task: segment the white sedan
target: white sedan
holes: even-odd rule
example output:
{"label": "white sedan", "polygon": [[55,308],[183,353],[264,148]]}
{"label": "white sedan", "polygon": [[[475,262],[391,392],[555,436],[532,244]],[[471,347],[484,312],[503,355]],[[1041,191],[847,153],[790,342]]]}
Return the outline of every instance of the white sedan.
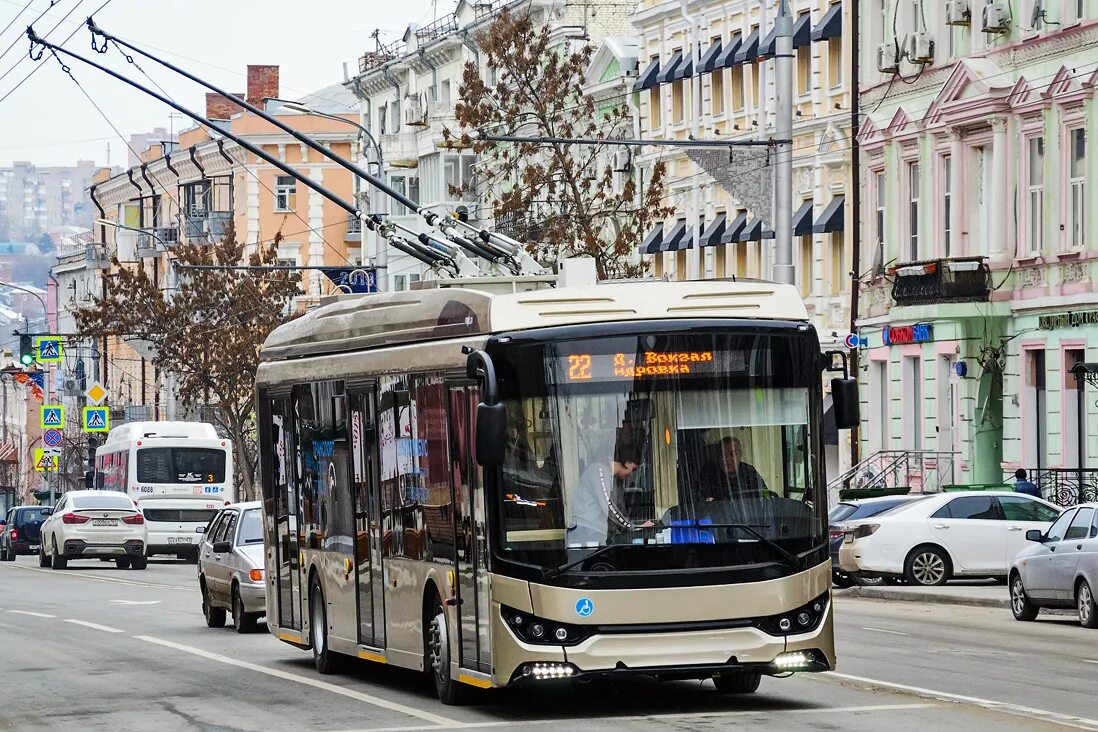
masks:
{"label": "white sedan", "polygon": [[872,576],[904,576],[909,583],[920,585],[941,585],[953,577],[1006,577],[1015,555],[1027,545],[1026,532],[1031,529],[1046,530],[1061,513],[1060,508],[1044,500],[1007,491],[944,493],[917,499],[886,514],[847,526],[839,553],[840,566],[844,572],[859,572]]}
{"label": "white sedan", "polygon": [[113,559],[119,568],[145,569],[147,565],[146,551],[147,539],[144,517],[133,500],[124,493],[98,490],[79,490],[64,494],[42,526],[39,559],[41,566],[64,569],[70,559],[89,558]]}

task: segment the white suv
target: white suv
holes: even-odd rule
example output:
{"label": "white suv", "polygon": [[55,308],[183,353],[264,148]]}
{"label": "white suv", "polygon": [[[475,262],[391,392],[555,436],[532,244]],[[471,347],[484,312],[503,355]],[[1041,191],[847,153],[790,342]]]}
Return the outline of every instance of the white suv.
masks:
{"label": "white suv", "polygon": [[147,535],[144,518],[134,501],[124,494],[116,491],[82,490],[67,493],[59,500],[52,513],[42,525],[39,558],[41,566],[64,569],[69,559],[86,558],[113,558],[119,568],[145,569],[147,565],[146,551]]}

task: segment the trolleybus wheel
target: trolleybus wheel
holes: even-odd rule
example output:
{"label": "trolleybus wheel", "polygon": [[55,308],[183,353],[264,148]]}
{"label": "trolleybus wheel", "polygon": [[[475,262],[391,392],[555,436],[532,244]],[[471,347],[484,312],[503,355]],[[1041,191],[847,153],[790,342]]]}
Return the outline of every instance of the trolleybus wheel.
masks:
{"label": "trolleybus wheel", "polygon": [[713,677],[714,685],[719,692],[725,694],[747,694],[756,692],[761,682],[761,672],[723,672]]}
{"label": "trolleybus wheel", "polygon": [[310,616],[310,635],[315,667],[319,673],[327,675],[337,672],[337,660],[335,655],[329,647],[324,595],[318,579],[314,578],[310,590]]}
{"label": "trolleybus wheel", "polygon": [[467,695],[466,691],[459,682],[451,678],[451,654],[445,612],[440,600],[435,596],[428,623],[425,624],[424,633],[425,655],[428,667],[437,695],[442,703],[448,705],[460,705],[465,702]]}

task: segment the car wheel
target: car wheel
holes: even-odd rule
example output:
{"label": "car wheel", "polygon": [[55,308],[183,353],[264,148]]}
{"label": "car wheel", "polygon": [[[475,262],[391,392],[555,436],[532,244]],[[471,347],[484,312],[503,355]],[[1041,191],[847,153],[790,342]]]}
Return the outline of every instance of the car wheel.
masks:
{"label": "car wheel", "polygon": [[225,625],[226,617],[226,613],[224,609],[213,606],[204,580],[200,578],[200,587],[202,599],[202,610],[207,626],[211,628],[220,628]]}
{"label": "car wheel", "polygon": [[314,577],[310,589],[310,617],[310,636],[315,666],[318,672],[325,675],[335,673],[337,669],[337,660],[335,654],[328,646],[328,632],[326,618],[326,608],[323,591],[318,580]]}
{"label": "car wheel", "polygon": [[256,629],[256,617],[252,614],[246,612],[242,601],[239,594],[238,586],[235,583],[232,588],[232,615],[233,625],[236,632],[241,634],[254,632]]}
{"label": "car wheel", "polygon": [[730,671],[717,674],[712,678],[717,691],[723,694],[749,694],[757,691],[761,681],[761,672],[742,672]]}
{"label": "car wheel", "polygon": [[1028,596],[1025,591],[1020,575],[1014,574],[1010,581],[1010,599],[1012,612],[1015,619],[1019,621],[1032,621],[1037,617],[1040,608],[1030,602]]}
{"label": "car wheel", "polygon": [[120,569],[128,569],[131,565],[131,559],[128,557],[119,557],[114,560],[117,568]]}
{"label": "car wheel", "polygon": [[451,654],[448,630],[444,608],[437,594],[432,601],[432,609],[424,629],[424,644],[425,656],[436,693],[442,703],[448,705],[459,705],[465,702],[465,689],[451,677]]}
{"label": "car wheel", "polygon": [[131,559],[131,568],[135,570],[145,570],[147,567],[148,559],[144,556],[136,556]]}
{"label": "car wheel", "polygon": [[1095,598],[1089,583],[1084,579],[1080,584],[1076,594],[1077,605],[1080,624],[1084,627],[1090,629],[1098,628],[1098,605],[1096,605]]}
{"label": "car wheel", "polygon": [[15,557],[8,549],[0,545],[0,561],[14,561]]}
{"label": "car wheel", "polygon": [[924,586],[936,586],[945,584],[951,573],[949,560],[941,549],[931,546],[917,547],[909,556],[905,564],[905,576],[909,583]]}
{"label": "car wheel", "polygon": [[834,572],[833,573],[833,586],[844,589],[853,586],[854,582],[850,575]]}
{"label": "car wheel", "polygon": [[42,568],[50,567],[50,562],[49,558],[45,555],[45,543],[43,540],[40,545],[39,552],[39,563]]}
{"label": "car wheel", "polygon": [[882,586],[886,584],[885,579],[879,576],[866,576],[859,573],[852,575],[852,580],[856,585],[864,587],[871,587]]}
{"label": "car wheel", "polygon": [[55,537],[52,541],[52,546],[51,565],[53,570],[61,570],[67,568],[67,558],[59,552],[56,543]]}

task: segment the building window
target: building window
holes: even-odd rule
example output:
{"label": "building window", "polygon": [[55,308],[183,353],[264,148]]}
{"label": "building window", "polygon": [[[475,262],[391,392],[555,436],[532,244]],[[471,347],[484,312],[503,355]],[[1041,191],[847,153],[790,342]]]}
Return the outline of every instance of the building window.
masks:
{"label": "building window", "polygon": [[1086,467],[1088,463],[1087,436],[1087,399],[1085,377],[1071,373],[1074,367],[1086,361],[1084,348],[1064,350],[1064,372],[1063,376],[1065,387],[1063,399],[1065,435],[1063,442],[1063,465],[1067,467]]}
{"label": "building window", "polygon": [[443,160],[444,170],[445,195],[447,200],[476,201],[474,169],[476,155],[468,155],[446,155]]}
{"label": "building window", "polygon": [[920,192],[920,174],[918,162],[913,162],[908,165],[908,174],[907,178],[909,199],[908,230],[909,247],[907,253],[910,261],[919,261],[919,214]]}
{"label": "building window", "polygon": [[811,90],[811,45],[804,45],[796,49],[796,59],[797,89],[798,95],[803,96],[808,95]]}
{"label": "building window", "polygon": [[748,255],[748,242],[737,242],[735,245],[735,276],[738,278],[746,278],[748,275],[747,263]]}
{"label": "building window", "polygon": [[800,236],[800,252],[798,274],[800,290],[802,297],[808,297],[812,295],[812,284],[813,274],[812,270],[813,260],[813,242],[811,236]]}
{"label": "building window", "polygon": [[[407,196],[414,201],[419,202],[419,180],[417,176],[391,176],[390,184],[397,192]],[[407,216],[413,213],[404,205],[394,200],[391,205],[391,212],[393,216]]]}
{"label": "building window", "polygon": [[831,294],[840,294],[844,291],[846,284],[846,271],[845,267],[846,251],[844,233],[841,231],[831,233],[832,248],[831,255],[831,263],[832,267],[831,276]]}
{"label": "building window", "polygon": [[393,280],[393,287],[394,291],[406,291],[410,289],[412,285],[420,280],[420,275],[413,273],[411,274],[402,274],[394,275]]}
{"label": "building window", "polygon": [[657,129],[662,126],[661,115],[661,87],[657,86],[649,89],[649,123],[651,129]]}
{"label": "building window", "polygon": [[951,222],[952,218],[952,157],[943,155],[941,168],[944,176],[942,188],[943,192],[942,209],[943,255],[947,258],[951,256],[952,240]]}
{"label": "building window", "polygon": [[1032,137],[1027,140],[1027,156],[1026,160],[1027,170],[1028,195],[1026,212],[1027,220],[1026,232],[1029,240],[1028,252],[1032,255],[1039,255],[1043,250],[1043,206],[1044,184],[1044,144],[1043,137]]}
{"label": "building window", "polygon": [[875,173],[875,202],[876,206],[875,217],[875,240],[883,254],[883,248],[885,233],[886,205],[886,182],[884,170]]}
{"label": "building window", "polygon": [[1038,349],[1025,351],[1026,358],[1025,401],[1025,413],[1023,421],[1025,429],[1025,457],[1030,466],[1039,469],[1047,465],[1047,437],[1048,433],[1046,392],[1045,351]]}
{"label": "building window", "polygon": [[757,60],[750,63],[751,73],[751,81],[748,96],[750,100],[749,104],[751,108],[757,110],[760,105],[760,93],[759,86],[761,70],[760,64]]}
{"label": "building window", "polygon": [[735,111],[743,111],[745,103],[745,83],[743,65],[735,65],[730,69],[732,100],[732,109]]}
{"label": "building window", "polygon": [[717,69],[710,74],[711,84],[711,102],[712,114],[717,115],[723,114],[725,106],[724,101],[724,81],[725,73],[723,69]]}
{"label": "building window", "polygon": [[891,402],[888,375],[888,361],[871,361],[870,380],[870,393],[875,397],[870,399],[870,403],[873,408],[870,413],[870,432],[872,444],[878,451],[890,449],[890,406]]}
{"label": "building window", "polygon": [[296,210],[296,179],[291,176],[281,176],[276,176],[275,195],[275,211],[284,212]]}
{"label": "building window", "polygon": [[923,396],[921,392],[923,384],[922,371],[922,359],[918,356],[902,358],[903,415],[904,428],[902,432],[903,438],[903,448],[910,450],[921,450],[923,446],[922,403]]}
{"label": "building window", "polygon": [[672,111],[671,124],[681,124],[684,120],[685,101],[684,96],[685,92],[684,87],[684,81],[674,81],[671,86],[672,102]]}
{"label": "building window", "polygon": [[827,46],[829,73],[829,84],[832,89],[841,86],[843,81],[842,66],[842,37],[828,39]]}
{"label": "building window", "polygon": [[1085,187],[1086,169],[1086,137],[1084,128],[1077,128],[1069,131],[1070,221],[1071,230],[1070,243],[1072,247],[1080,248],[1086,245]]}

